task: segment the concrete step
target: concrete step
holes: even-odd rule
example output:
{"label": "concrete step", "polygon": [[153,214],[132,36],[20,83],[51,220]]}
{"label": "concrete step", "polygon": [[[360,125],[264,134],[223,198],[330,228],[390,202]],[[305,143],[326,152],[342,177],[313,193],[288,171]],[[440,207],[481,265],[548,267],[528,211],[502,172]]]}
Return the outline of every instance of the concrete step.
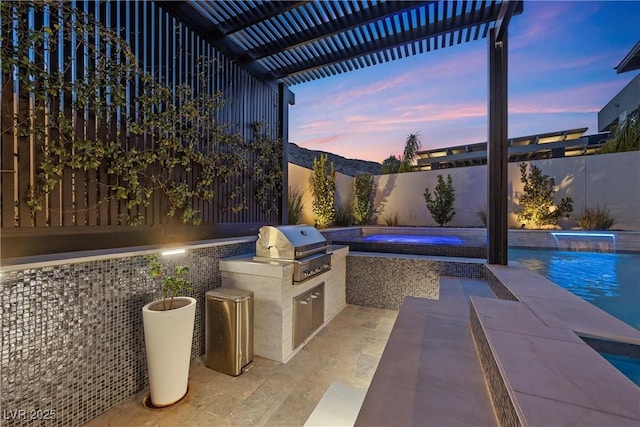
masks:
{"label": "concrete step", "polygon": [[440,285],[440,300],[433,300],[411,297],[405,298],[355,424],[365,426],[398,426],[421,425],[446,426],[493,426],[497,425],[469,328],[469,295],[493,295],[483,280],[448,277],[442,277]]}
{"label": "concrete step", "polygon": [[362,389],[357,389],[351,386],[337,382],[332,382],[329,387],[303,426],[308,427],[343,426],[353,426],[365,396],[366,390]]}

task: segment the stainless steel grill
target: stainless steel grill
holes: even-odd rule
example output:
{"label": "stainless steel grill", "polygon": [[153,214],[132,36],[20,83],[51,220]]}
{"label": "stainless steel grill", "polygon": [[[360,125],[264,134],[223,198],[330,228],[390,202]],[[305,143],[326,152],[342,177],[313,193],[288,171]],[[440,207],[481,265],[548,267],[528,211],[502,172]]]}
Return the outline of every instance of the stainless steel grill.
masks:
{"label": "stainless steel grill", "polygon": [[315,227],[303,225],[291,225],[289,226],[264,226],[260,228],[258,239],[256,243],[256,260],[275,260],[294,263],[294,284],[301,282],[331,269],[331,257],[330,244]]}

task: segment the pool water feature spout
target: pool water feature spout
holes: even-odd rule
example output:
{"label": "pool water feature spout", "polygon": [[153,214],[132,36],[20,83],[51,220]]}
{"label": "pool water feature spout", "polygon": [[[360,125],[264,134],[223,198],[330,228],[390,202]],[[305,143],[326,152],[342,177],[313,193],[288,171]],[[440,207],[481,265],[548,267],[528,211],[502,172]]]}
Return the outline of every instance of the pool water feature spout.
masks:
{"label": "pool water feature spout", "polygon": [[605,252],[616,253],[616,245],[615,234],[611,233],[572,232],[549,232],[554,237],[558,250],[596,252]]}

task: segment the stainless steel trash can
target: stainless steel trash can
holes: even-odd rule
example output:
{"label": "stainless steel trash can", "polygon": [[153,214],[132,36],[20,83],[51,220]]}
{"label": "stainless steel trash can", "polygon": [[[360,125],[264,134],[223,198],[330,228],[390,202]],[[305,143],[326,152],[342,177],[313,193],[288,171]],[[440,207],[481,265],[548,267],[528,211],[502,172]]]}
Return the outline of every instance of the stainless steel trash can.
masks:
{"label": "stainless steel trash can", "polygon": [[253,292],[234,288],[218,288],[211,291],[206,292],[205,333],[205,365],[210,368],[230,375],[237,376],[241,374],[244,368],[253,361],[253,309],[254,305]]}

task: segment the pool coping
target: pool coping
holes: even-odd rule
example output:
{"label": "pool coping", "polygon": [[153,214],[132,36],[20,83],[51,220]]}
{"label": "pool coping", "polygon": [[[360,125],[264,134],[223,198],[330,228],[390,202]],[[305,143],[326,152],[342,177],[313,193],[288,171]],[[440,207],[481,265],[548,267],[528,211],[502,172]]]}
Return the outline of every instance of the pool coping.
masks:
{"label": "pool coping", "polygon": [[578,424],[609,425],[636,425],[640,420],[640,388],[620,372],[603,357],[587,342],[594,340],[605,343],[632,346],[636,354],[640,347],[640,331],[634,328],[518,263],[512,262],[507,266],[485,264],[486,281],[499,299],[493,300],[471,297],[470,322],[477,349],[500,423],[504,425],[547,425],[551,422],[560,425]]}
{"label": "pool coping", "polygon": [[530,270],[518,262],[510,261],[508,266],[485,264],[485,278],[494,292],[499,298],[513,300],[523,303],[539,318],[549,327],[568,329],[583,337],[640,345],[640,331],[600,309],[537,273]]}
{"label": "pool coping", "polygon": [[[366,256],[387,259],[399,258],[482,263],[484,279],[497,298],[469,296],[469,325],[499,425],[605,425],[636,426],[640,420],[640,388],[618,370],[587,343],[592,339],[608,343],[623,343],[640,349],[640,331],[587,302],[537,273],[514,261],[505,266],[488,264],[475,259],[448,258],[384,253],[378,254],[366,253]],[[406,339],[419,341],[422,326],[414,322],[413,326],[394,328],[391,335],[399,334]],[[388,366],[381,364],[374,377],[387,378],[391,373]],[[428,305],[438,302],[421,299]]]}

